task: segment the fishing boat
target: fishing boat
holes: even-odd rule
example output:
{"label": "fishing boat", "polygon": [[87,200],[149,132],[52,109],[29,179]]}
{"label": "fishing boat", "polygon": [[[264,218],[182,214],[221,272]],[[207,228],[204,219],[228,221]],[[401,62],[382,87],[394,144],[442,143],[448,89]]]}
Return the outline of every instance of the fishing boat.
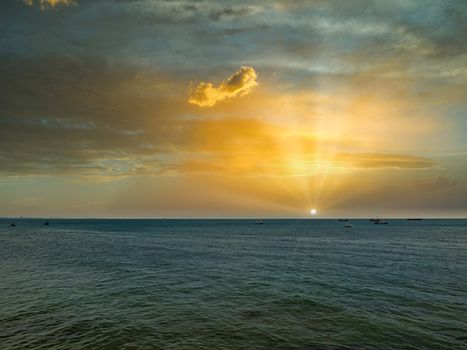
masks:
{"label": "fishing boat", "polygon": [[348,223],[343,226],[346,228],[352,228],[353,226],[349,223]]}
{"label": "fishing boat", "polygon": [[374,224],[379,224],[379,225],[383,224],[387,224],[389,223],[385,220],[377,218],[377,219],[374,220]]}

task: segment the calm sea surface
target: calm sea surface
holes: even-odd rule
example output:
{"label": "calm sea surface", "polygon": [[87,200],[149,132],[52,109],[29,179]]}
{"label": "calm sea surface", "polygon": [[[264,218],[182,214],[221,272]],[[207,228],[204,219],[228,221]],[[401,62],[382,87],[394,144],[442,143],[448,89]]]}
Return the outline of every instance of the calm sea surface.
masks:
{"label": "calm sea surface", "polygon": [[10,220],[0,220],[0,349],[361,349],[467,349],[467,220],[430,220],[418,221],[390,220],[389,225],[375,225],[365,220],[352,220],[353,228],[348,230],[335,220],[265,220],[263,225],[254,225],[252,220],[50,220],[50,226],[43,226],[44,220],[15,220],[17,227],[9,228]]}

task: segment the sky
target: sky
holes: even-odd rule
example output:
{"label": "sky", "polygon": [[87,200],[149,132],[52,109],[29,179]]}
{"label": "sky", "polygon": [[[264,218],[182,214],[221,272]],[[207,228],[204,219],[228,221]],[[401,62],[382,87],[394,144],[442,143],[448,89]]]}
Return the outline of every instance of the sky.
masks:
{"label": "sky", "polygon": [[320,217],[467,217],[467,2],[463,0],[299,0],[201,1],[111,0],[1,0],[0,13],[0,216],[205,218],[210,217],[310,217],[310,208],[316,208]]}

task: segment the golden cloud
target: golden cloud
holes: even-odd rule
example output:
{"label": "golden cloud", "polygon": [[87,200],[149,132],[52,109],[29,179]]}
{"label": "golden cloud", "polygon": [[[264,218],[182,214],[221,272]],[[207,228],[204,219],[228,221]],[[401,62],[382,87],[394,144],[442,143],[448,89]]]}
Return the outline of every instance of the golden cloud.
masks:
{"label": "golden cloud", "polygon": [[243,66],[241,68],[226,80],[221,83],[218,87],[214,87],[212,83],[208,83],[202,82],[190,90],[188,102],[203,107],[212,107],[218,102],[238,96],[242,96],[249,93],[254,87],[258,85],[257,80],[257,75],[253,67]]}
{"label": "golden cloud", "polygon": [[365,169],[384,168],[409,169],[424,169],[436,167],[436,163],[433,160],[426,158],[414,156],[397,154],[364,153],[342,153],[337,155],[333,160],[337,165],[345,167]]}
{"label": "golden cloud", "polygon": [[427,158],[403,154],[371,153],[342,153],[337,151],[350,147],[354,140],[344,138],[335,140],[313,134],[312,130],[301,129],[297,130],[296,126],[266,122],[261,120],[228,118],[228,119],[185,121],[177,123],[178,129],[182,131],[184,144],[178,144],[179,157],[164,164],[158,164],[158,172],[176,174],[203,174],[233,176],[307,176],[318,173],[337,173],[350,170],[412,169],[425,169],[434,168],[437,164],[432,160]]}
{"label": "golden cloud", "polygon": [[59,5],[69,6],[74,4],[74,0],[36,0],[38,1],[30,0],[23,0],[23,2],[32,7],[35,3],[39,4],[39,5],[41,9],[45,9],[47,7],[55,7]]}

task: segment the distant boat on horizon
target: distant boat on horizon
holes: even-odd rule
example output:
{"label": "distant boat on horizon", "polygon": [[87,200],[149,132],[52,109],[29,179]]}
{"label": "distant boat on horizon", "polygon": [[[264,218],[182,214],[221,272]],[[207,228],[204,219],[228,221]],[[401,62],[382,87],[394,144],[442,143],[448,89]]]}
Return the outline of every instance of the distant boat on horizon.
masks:
{"label": "distant boat on horizon", "polygon": [[253,223],[256,225],[262,225],[264,222],[261,220],[257,220]]}
{"label": "distant boat on horizon", "polygon": [[353,226],[349,223],[348,223],[343,226],[346,228],[352,228]]}
{"label": "distant boat on horizon", "polygon": [[420,218],[407,218],[407,221],[421,221],[424,219]]}
{"label": "distant boat on horizon", "polygon": [[374,224],[387,224],[389,223],[385,220],[377,218],[378,219],[374,219]]}
{"label": "distant boat on horizon", "polygon": [[16,224],[15,223],[11,223],[10,226],[11,227],[16,227]]}
{"label": "distant boat on horizon", "polygon": [[344,219],[342,218],[337,220],[340,222],[347,222],[350,220],[348,219]]}
{"label": "distant boat on horizon", "polygon": [[44,224],[44,226],[49,226],[50,224],[49,220],[48,222],[47,220]]}

